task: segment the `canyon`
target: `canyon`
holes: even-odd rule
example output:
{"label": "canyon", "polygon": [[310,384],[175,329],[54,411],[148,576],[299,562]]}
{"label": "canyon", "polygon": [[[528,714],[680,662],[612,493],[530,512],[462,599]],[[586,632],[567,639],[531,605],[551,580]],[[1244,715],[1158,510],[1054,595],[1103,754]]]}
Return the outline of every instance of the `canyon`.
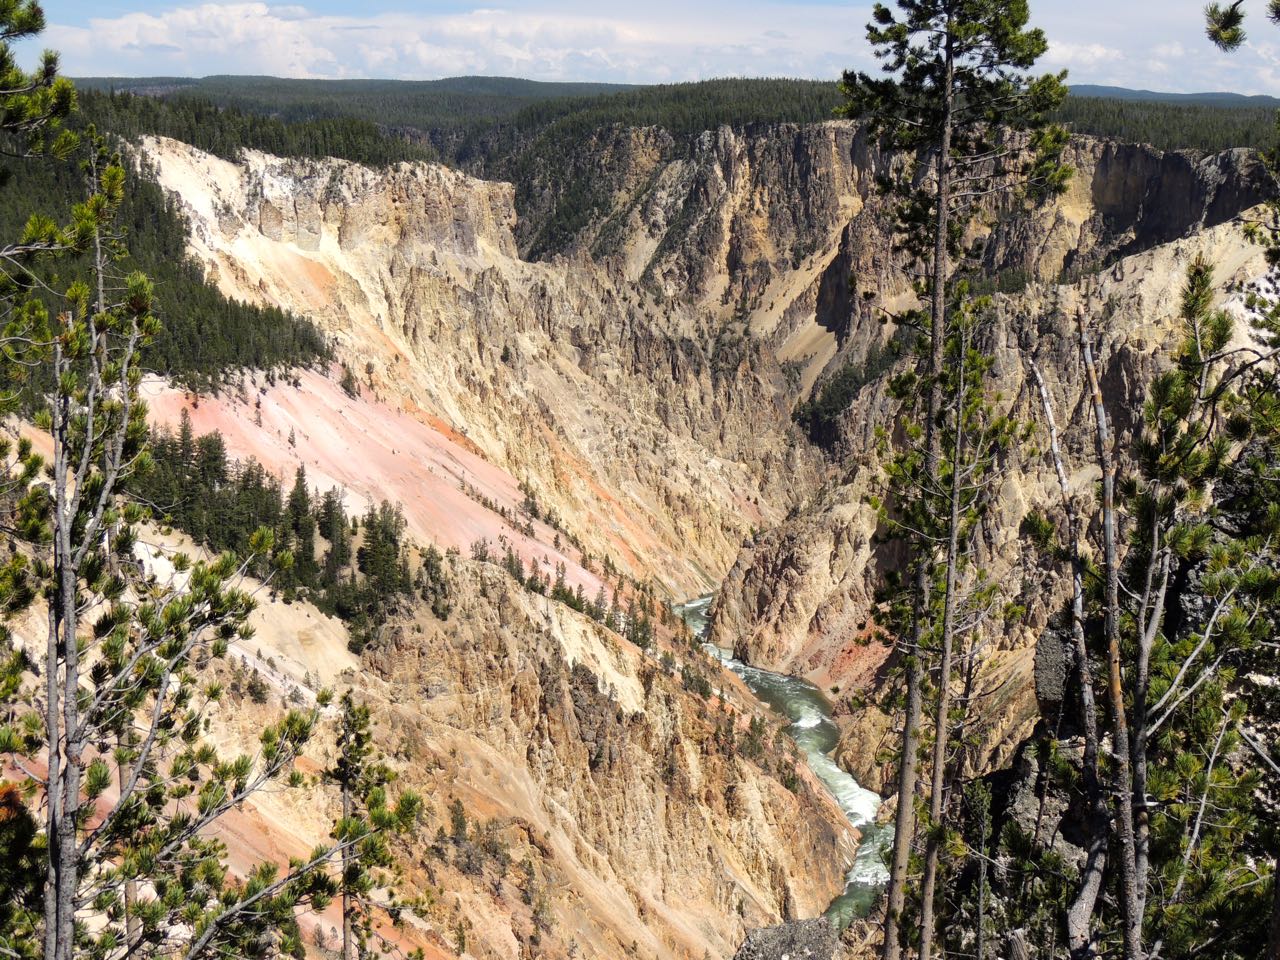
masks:
{"label": "canyon", "polygon": [[[864,786],[884,793],[886,771],[877,751],[891,721],[861,701],[881,684],[887,649],[876,630],[876,586],[900,559],[882,540],[872,500],[884,483],[877,431],[896,422],[885,371],[868,367],[896,332],[882,317],[913,302],[912,284],[875,179],[890,164],[851,122],[707,131],[681,152],[660,129],[612,129],[581,145],[578,167],[609,185],[610,201],[558,251],[534,261],[513,188],[429,163],[371,169],[344,161],[283,159],[252,151],[232,163],[170,139],[143,137],[132,154],[178,202],[191,227],[189,252],[226,296],[283,308],[314,321],[336,344],[333,367],[255,376],[202,397],[155,378],[145,388],[155,422],[174,426],[184,410],[198,432],[220,431],[234,456],[255,458],[286,479],[301,465],[319,488],[340,487],[353,511],[384,500],[401,503],[412,539],[444,549],[456,600],[447,621],[417,607],[396,617],[359,658],[347,651],[341,626],[305,603],[263,600],[252,661],[282,698],[324,682],[352,686],[374,707],[379,745],[430,804],[429,828],[404,859],[423,908],[403,936],[437,955],[730,957],[751,928],[818,916],[840,891],[859,839],[824,787],[802,764],[798,782],[783,784],[785,767],[726,751],[721,729],[743,730],[754,716],[769,724],[771,751],[789,757],[779,723],[730,672],[717,670],[709,699],[682,688],[675,671],[567,607],[523,591],[497,567],[470,558],[477,542],[510,544],[524,561],[592,594],[603,586],[602,559],[669,605],[715,591],[708,640],[748,665],[805,678],[835,699],[838,762]],[[1066,195],[1042,209],[993,209],[976,229],[989,232],[987,270],[1021,280],[996,298],[990,345],[1003,405],[1017,418],[1034,419],[1025,359],[1036,356],[1064,422],[1084,403],[1074,337],[1079,315],[1099,334],[1106,393],[1128,410],[1171,334],[1182,271],[1197,254],[1214,262],[1224,299],[1236,308],[1267,265],[1232,220],[1268,196],[1264,170],[1243,150],[1206,158],[1078,137],[1067,152],[1075,173]],[[1004,626],[982,668],[1000,692],[982,716],[983,767],[1006,764],[1037,718],[1033,652],[1065,584],[1023,551],[1015,534],[1021,517],[1058,499],[1052,468],[1032,444],[1018,454],[1002,489],[983,559],[1023,612]],[[317,790],[318,803],[266,797],[241,824],[240,850],[301,849],[321,837],[336,800]],[[791,415],[835,374],[851,367],[871,370],[823,447],[811,442]],[[266,708],[247,707],[214,723],[232,741],[260,728]],[[715,669],[675,624],[662,630],[658,649]],[[479,839],[456,845],[447,839],[450,802],[460,799]],[[513,523],[532,498],[542,520]],[[1068,428],[1066,446],[1082,450],[1086,436]],[[1084,471],[1071,482],[1083,492],[1097,479]]]}

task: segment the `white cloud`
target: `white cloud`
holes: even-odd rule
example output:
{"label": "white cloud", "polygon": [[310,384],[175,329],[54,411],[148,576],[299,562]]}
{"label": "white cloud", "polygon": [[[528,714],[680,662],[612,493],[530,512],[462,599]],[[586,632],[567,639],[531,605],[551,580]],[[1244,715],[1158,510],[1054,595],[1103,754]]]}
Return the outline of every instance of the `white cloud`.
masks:
{"label": "white cloud", "polygon": [[[1204,35],[1203,0],[1032,0],[1032,20],[1044,28],[1052,43],[1047,60],[1053,68],[1070,68],[1070,82],[1104,84],[1182,92],[1229,90],[1245,93],[1267,93],[1280,96],[1280,87],[1265,81],[1261,57],[1255,48],[1228,55],[1217,50]],[[1252,10],[1248,27],[1251,36],[1259,42],[1280,37],[1280,32],[1257,10]]]}
{"label": "white cloud", "polygon": [[857,9],[787,7],[786,35],[776,32],[777,14],[732,17],[719,7],[658,14],[539,13],[485,9],[453,14],[377,13],[367,16],[313,14],[298,6],[278,7],[257,1],[177,7],[159,12],[94,18],[84,27],[52,25],[43,40],[63,52],[64,68],[71,74],[157,75],[161,74],[260,73],[297,77],[381,76],[430,78],[468,73],[517,75],[537,79],[598,79],[642,81],[736,74],[832,76],[855,61],[852,50],[832,38],[857,33],[866,12]]}
{"label": "white cloud", "polygon": [[[436,13],[430,0],[416,10],[387,10],[385,0],[338,7],[335,0],[308,0],[335,14],[289,0],[276,5],[260,0],[114,0],[143,10],[50,27],[38,42],[64,52],[64,70],[74,75],[132,75],[250,73],[303,77],[376,77],[431,78],[463,74],[517,75],[536,79],[658,82],[733,75],[835,77],[848,67],[868,69],[874,62],[864,36],[871,0],[697,0],[502,0],[503,9],[478,8]],[[1267,44],[1280,33],[1259,17],[1251,25],[1252,43],[1237,55],[1221,54],[1204,39],[1201,0],[1038,0],[1032,4],[1032,22],[1044,28],[1051,41],[1043,69],[1069,69],[1072,83],[1099,83],[1180,91],[1219,90],[1280,94],[1275,53]],[[188,4],[160,8],[157,3]]]}
{"label": "white cloud", "polygon": [[1103,64],[1112,63],[1123,60],[1125,55],[1121,50],[1098,43],[1086,43],[1082,44],[1053,40],[1043,60],[1044,65],[1056,69],[1066,69],[1076,72],[1088,72]]}

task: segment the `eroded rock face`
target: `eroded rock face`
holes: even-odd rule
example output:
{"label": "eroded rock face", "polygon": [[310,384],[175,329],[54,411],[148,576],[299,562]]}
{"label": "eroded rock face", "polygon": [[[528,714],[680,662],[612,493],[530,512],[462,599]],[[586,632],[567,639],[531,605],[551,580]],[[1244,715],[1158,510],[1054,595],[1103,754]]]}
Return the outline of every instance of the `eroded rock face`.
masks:
{"label": "eroded rock face", "polygon": [[[437,771],[426,780],[438,796],[457,796],[478,826],[490,818],[521,822],[537,841],[536,867],[558,921],[540,934],[537,956],[570,956],[573,945],[616,957],[637,939],[645,952],[674,957],[730,954],[748,926],[819,914],[840,888],[855,836],[825,797],[806,782],[793,793],[760,766],[723,749],[714,734],[720,717],[647,657],[606,630],[554,602],[528,594],[493,567],[457,563],[456,604],[447,624],[426,615],[393,625],[364,657],[367,691],[380,698],[379,721],[409,744],[403,761],[409,771]],[[484,917],[518,930],[521,909],[500,899],[488,908],[473,903],[475,935],[491,945],[502,937],[481,928]],[[446,890],[469,889],[464,860],[458,872],[442,867],[439,881]],[[737,698],[722,709],[750,708]]]}
{"label": "eroded rock face", "polygon": [[[823,373],[862,360],[886,335],[875,312],[910,302],[908,283],[888,243],[889,217],[871,185],[885,162],[850,123],[706,133],[689,153],[674,157],[660,131],[615,131],[578,159],[584,177],[608,166],[615,191],[609,207],[556,257],[531,264],[510,188],[425,164],[375,171],[338,161],[288,161],[252,153],[233,165],[168,140],[142,144],[162,183],[181,199],[193,227],[191,250],[226,294],[308,314],[336,339],[338,355],[384,405],[428,425],[505,475],[504,491],[521,482],[582,542],[569,561],[608,556],[633,580],[651,579],[684,599],[724,581],[713,637],[755,664],[810,675],[826,689],[874,689],[887,652],[875,642],[875,584],[902,559],[880,540],[869,496],[881,492],[876,427],[894,428],[896,411],[880,379],[863,389],[843,418],[833,467],[790,424],[791,410]],[[433,920],[442,943],[464,919],[492,956],[626,955],[632,944],[660,957],[730,956],[747,928],[819,914],[840,884],[850,845],[831,803],[809,786],[794,794],[756,766],[716,749],[708,710],[664,676],[646,686],[639,652],[559,605],[524,594],[495,569],[467,570],[449,623],[418,615],[392,626],[359,667],[358,683],[377,703],[383,741],[438,808],[459,798],[473,824],[496,822],[530,872],[517,887],[471,834],[441,840],[417,880],[454,898]],[[1026,384],[1025,356],[1038,355],[1063,422],[1081,407],[1082,386],[1071,319],[1081,306],[1101,330],[1105,388],[1123,414],[1168,333],[1182,268],[1201,251],[1220,266],[1220,281],[1251,276],[1259,262],[1231,227],[1212,225],[1259,196],[1255,173],[1238,154],[1205,161],[1083,140],[1071,147],[1078,174],[1065,198],[1027,219],[1002,219],[992,262],[1037,280],[1022,297],[1004,299],[989,343],[1003,400],[1015,415],[1030,420],[1036,403]],[[1004,628],[987,655],[987,677],[1002,690],[984,721],[985,763],[1002,763],[1037,715],[1030,654],[1064,585],[1019,548],[1014,531],[1029,508],[1056,500],[1056,479],[1029,449],[1019,452],[980,557],[1028,612]],[[841,761],[869,787],[884,784],[876,747],[891,732],[887,717],[844,707]],[[1098,290],[1048,286],[1065,268],[1116,258]],[[1072,489],[1085,496],[1097,478],[1077,456]],[[1069,453],[1088,449],[1084,433],[1067,430]],[[405,458],[406,484],[424,465]],[[1133,421],[1115,418],[1121,444]]]}
{"label": "eroded rock face", "polygon": [[[804,776],[790,789],[776,778],[771,755],[749,761],[718,736],[727,718],[765,717],[772,737],[777,724],[737,688],[710,706],[648,656],[575,611],[521,589],[495,567],[451,557],[443,561],[454,606],[447,622],[438,620],[423,605],[406,601],[360,658],[348,651],[344,627],[302,600],[286,603],[261,590],[253,642],[234,645],[227,662],[209,668],[226,687],[226,697],[210,708],[206,736],[228,750],[252,752],[265,724],[278,718],[282,703],[314,703],[319,686],[347,690],[372,710],[374,744],[396,775],[392,790],[414,789],[425,801],[421,825],[394,846],[404,899],[414,901],[402,928],[383,930],[407,952],[419,946],[434,960],[463,955],[503,959],[642,956],[673,960],[729,956],[752,928],[820,914],[841,889],[857,836],[816,782]],[[311,775],[332,763],[334,710],[323,710],[319,730],[298,767],[308,780],[302,788],[262,791],[219,823],[233,869],[263,859],[301,857],[326,840],[342,805],[334,785]],[[332,904],[325,912],[300,916],[306,944],[336,942],[341,910]],[[245,688],[251,672],[270,693],[255,700]]]}
{"label": "eroded rock face", "polygon": [[192,224],[192,251],[227,295],[277,305],[311,317],[336,339],[338,355],[377,395],[422,417],[438,420],[531,490],[597,558],[607,555],[630,577],[660,581],[678,598],[704,592],[729,564],[746,532],[780,520],[796,489],[815,481],[821,463],[788,423],[790,400],[777,358],[742,336],[721,338],[691,304],[663,301],[613,268],[584,256],[539,265],[519,260],[512,230],[516,217],[511,186],[478,181],[436,165],[402,165],[379,172],[341,161],[288,161],[253,153],[234,165],[173,141],[149,139],[141,144],[163,184],[179,198]]}
{"label": "eroded rock face", "polygon": [[[750,532],[774,527],[829,480],[824,462],[790,423],[791,411],[825,372],[862,361],[889,334],[880,317],[911,300],[909,280],[891,249],[892,218],[874,184],[890,163],[853,123],[710,130],[686,150],[661,131],[613,129],[587,139],[569,163],[585,178],[602,179],[613,191],[596,217],[545,263],[519,258],[539,224],[519,221],[513,189],[430,164],[404,164],[378,171],[334,160],[282,160],[250,151],[235,165],[169,140],[146,138],[140,148],[191,218],[193,251],[228,295],[275,304],[312,317],[337,339],[339,356],[380,394],[442,421],[536,493],[596,555],[610,553],[628,575],[659,580],[681,599],[716,586]],[[998,226],[989,265],[1048,281],[1066,269],[1138,252],[1221,221],[1263,194],[1257,163],[1238,152],[1198,161],[1145,148],[1081,139],[1068,152],[1077,174],[1062,200],[1027,217],[991,211]],[[845,473],[858,469],[868,446],[866,422],[849,417],[839,445]],[[867,561],[861,535],[828,548]],[[848,629],[837,608],[829,608],[829,630]]]}
{"label": "eroded rock face", "polygon": [[[713,637],[732,642],[739,656],[770,669],[797,672],[842,689],[876,689],[887,650],[865,643],[867,626],[876,619],[875,588],[903,560],[892,546],[879,542],[880,524],[872,498],[893,496],[878,478],[881,467],[873,442],[875,428],[894,431],[898,408],[875,382],[861,392],[843,418],[846,476],[778,527],[749,544],[730,573],[714,610]],[[1232,292],[1265,272],[1265,264],[1234,224],[1226,223],[1119,261],[1090,286],[1031,284],[1022,295],[997,298],[997,318],[985,346],[994,359],[993,386],[1004,410],[1023,422],[1042,422],[1040,398],[1029,377],[1028,360],[1034,357],[1044,373],[1063,439],[1072,495],[1087,503],[1097,482],[1075,317],[1080,312],[1097,336],[1102,383],[1119,452],[1129,448],[1142,389],[1159,367],[1161,351],[1174,334],[1186,266],[1199,254],[1216,265],[1219,289]],[[980,721],[986,742],[980,766],[1004,763],[1037,720],[1035,646],[1070,589],[1062,570],[1042,562],[1019,534],[1020,521],[1033,509],[1055,514],[1062,495],[1041,439],[1016,447],[978,545],[978,564],[1025,613],[993,630],[983,657],[987,678],[1001,690]],[[874,759],[886,722],[871,710],[849,717],[839,757],[864,785],[886,788],[885,771]],[[1042,701],[1057,698],[1046,649],[1042,665]],[[1238,293],[1223,298],[1239,305]]]}

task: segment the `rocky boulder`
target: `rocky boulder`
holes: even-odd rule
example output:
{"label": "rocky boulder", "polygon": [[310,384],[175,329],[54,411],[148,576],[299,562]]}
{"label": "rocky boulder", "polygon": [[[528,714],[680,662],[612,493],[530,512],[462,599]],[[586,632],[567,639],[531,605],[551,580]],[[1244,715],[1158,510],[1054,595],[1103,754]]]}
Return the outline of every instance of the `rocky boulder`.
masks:
{"label": "rocky boulder", "polygon": [[825,917],[811,920],[799,921],[751,931],[735,955],[734,960],[832,960],[837,944],[836,932]]}

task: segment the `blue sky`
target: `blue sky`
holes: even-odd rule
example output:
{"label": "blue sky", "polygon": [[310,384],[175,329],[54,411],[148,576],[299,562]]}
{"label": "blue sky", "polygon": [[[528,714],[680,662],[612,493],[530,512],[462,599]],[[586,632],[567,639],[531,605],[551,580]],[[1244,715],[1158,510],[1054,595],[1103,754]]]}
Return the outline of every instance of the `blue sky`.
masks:
{"label": "blue sky", "polygon": [[[844,68],[872,64],[863,35],[871,4],[814,0],[479,0],[363,0],[303,0],[281,3],[242,0],[44,0],[49,28],[40,42],[62,52],[64,70],[71,75],[201,75],[217,73],[255,73],[302,77],[389,77],[425,79],[464,74],[514,75],[536,79],[662,82],[732,75],[834,77]],[[1202,0],[1032,0],[1033,21],[1047,31],[1052,44],[1044,66],[1070,69],[1072,80],[1176,91],[1229,90],[1280,95],[1280,29],[1265,20],[1262,0],[1245,0],[1254,8],[1248,48],[1232,57],[1218,52],[1202,37]]]}

